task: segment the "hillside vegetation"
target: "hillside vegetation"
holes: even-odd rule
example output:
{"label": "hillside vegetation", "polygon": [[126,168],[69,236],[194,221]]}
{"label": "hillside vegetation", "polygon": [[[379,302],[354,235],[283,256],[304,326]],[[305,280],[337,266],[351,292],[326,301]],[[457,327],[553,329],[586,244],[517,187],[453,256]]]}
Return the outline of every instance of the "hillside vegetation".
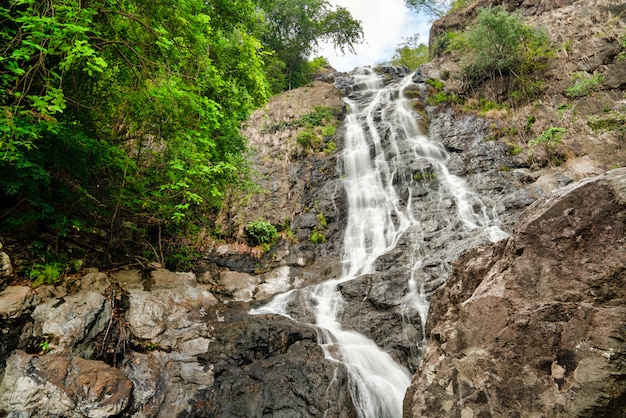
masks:
{"label": "hillside vegetation", "polygon": [[15,254],[20,249],[17,271],[21,276],[40,277],[33,263],[50,272],[46,281],[85,261],[101,266],[155,261],[173,268],[186,268],[204,235],[212,234],[214,215],[223,203],[223,194],[230,189],[253,190],[248,163],[243,155],[247,144],[239,131],[241,123],[273,94],[309,82],[314,69],[324,64],[324,60],[307,61],[321,40],[329,40],[339,49],[348,50],[363,37],[360,22],[353,19],[346,9],[333,7],[325,0],[262,0],[213,1],[75,0],[11,0],[0,7],[3,30],[0,39],[0,231]]}
{"label": "hillside vegetation", "polygon": [[[500,168],[505,171],[521,168],[530,168],[535,179],[548,172],[565,174],[574,179],[578,179],[624,165],[625,157],[624,151],[626,112],[624,93],[626,86],[626,20],[624,8],[610,1],[573,2],[569,5],[554,4],[552,10],[542,2],[526,1],[515,7],[507,2],[481,0],[453,10],[447,15],[434,23],[431,33],[430,50],[433,60],[420,69],[422,73],[433,80],[432,103],[452,106],[460,112],[475,113],[492,121],[492,139],[502,141],[509,145],[509,153],[517,158],[517,166]],[[546,191],[556,185],[545,184]]]}

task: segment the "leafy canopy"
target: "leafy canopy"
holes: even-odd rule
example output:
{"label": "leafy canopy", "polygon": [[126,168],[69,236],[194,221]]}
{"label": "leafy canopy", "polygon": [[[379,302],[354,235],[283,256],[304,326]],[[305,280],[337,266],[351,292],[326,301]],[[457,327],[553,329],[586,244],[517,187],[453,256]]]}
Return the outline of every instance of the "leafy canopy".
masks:
{"label": "leafy canopy", "polygon": [[295,88],[308,82],[309,74],[307,64],[308,59],[316,52],[321,42],[327,41],[342,52],[349,51],[354,51],[354,45],[362,41],[363,35],[361,23],[353,18],[346,8],[340,7],[333,7],[327,0],[259,0],[259,6],[262,12],[264,27],[259,37],[266,48],[274,52],[272,64],[279,69],[284,78],[278,85],[283,89]]}
{"label": "leafy canopy", "polygon": [[76,0],[11,0],[0,7],[0,18],[4,26],[0,41],[0,219],[22,226],[38,222],[50,225],[71,225],[70,231],[88,231],[78,226],[80,218],[106,231],[110,238],[96,245],[110,251],[123,219],[131,215],[137,224],[173,226],[218,205],[223,191],[246,170],[241,155],[245,144],[237,129],[252,109],[265,102],[268,93],[260,40],[250,35],[259,23],[252,0],[177,0],[93,0],[87,3]]}
{"label": "leafy canopy", "polygon": [[414,35],[403,39],[396,49],[391,59],[391,63],[394,65],[403,65],[407,67],[411,70],[415,70],[418,66],[427,62],[430,60],[428,46],[419,42],[419,34]]}
{"label": "leafy canopy", "polygon": [[468,85],[475,86],[488,79],[496,77],[513,76],[520,87],[526,94],[535,93],[536,85],[531,78],[532,74],[541,70],[547,65],[547,60],[553,55],[547,35],[539,29],[525,24],[519,12],[509,13],[501,6],[489,8],[484,8],[479,11],[476,23],[455,42],[457,48],[466,49],[464,65],[462,70],[464,78]]}

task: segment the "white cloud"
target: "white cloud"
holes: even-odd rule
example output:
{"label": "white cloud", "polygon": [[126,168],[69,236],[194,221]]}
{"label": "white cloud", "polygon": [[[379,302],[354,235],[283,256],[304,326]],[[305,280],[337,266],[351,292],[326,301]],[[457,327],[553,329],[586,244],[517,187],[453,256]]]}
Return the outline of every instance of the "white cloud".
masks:
{"label": "white cloud", "polygon": [[326,57],[334,68],[340,71],[349,71],[356,67],[376,64],[390,59],[397,45],[406,37],[419,33],[421,42],[428,43],[428,36],[430,25],[426,17],[416,15],[407,9],[403,0],[330,0],[332,4],[347,8],[354,18],[362,22],[364,33],[364,43],[355,47],[356,53],[343,55],[334,51],[331,45],[322,45],[317,55]]}

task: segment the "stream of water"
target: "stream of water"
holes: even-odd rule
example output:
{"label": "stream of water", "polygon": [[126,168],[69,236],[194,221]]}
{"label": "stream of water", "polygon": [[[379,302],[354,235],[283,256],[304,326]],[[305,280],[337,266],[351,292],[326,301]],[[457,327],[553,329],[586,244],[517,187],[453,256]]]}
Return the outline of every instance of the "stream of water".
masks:
{"label": "stream of water", "polygon": [[[339,289],[341,284],[376,271],[376,259],[392,250],[402,238],[409,238],[411,264],[407,270],[408,291],[401,301],[403,310],[418,312],[424,328],[428,306],[428,299],[420,273],[427,249],[423,242],[424,228],[420,211],[413,206],[414,198],[409,186],[407,196],[399,196],[399,184],[416,181],[415,176],[437,181],[437,190],[429,200],[430,210],[442,212],[437,227],[443,235],[456,236],[483,235],[486,240],[497,241],[507,235],[495,225],[495,218],[479,196],[470,191],[462,179],[450,173],[446,165],[449,156],[443,145],[434,142],[420,132],[416,115],[402,91],[412,82],[409,75],[399,82],[383,86],[383,76],[368,68],[356,69],[352,76],[356,92],[345,99],[349,110],[346,119],[345,145],[342,155],[342,177],[348,202],[348,216],[343,245],[341,277],[280,295],[252,314],[275,313],[290,316],[288,306],[296,301],[313,314],[320,336],[319,340],[327,358],[344,364],[349,373],[351,394],[359,416],[366,418],[398,418],[402,416],[403,397],[411,379],[410,372],[365,336],[343,327],[338,318],[345,302]],[[426,170],[406,175],[406,167],[415,161],[421,161]],[[446,216],[452,206],[454,214]]]}

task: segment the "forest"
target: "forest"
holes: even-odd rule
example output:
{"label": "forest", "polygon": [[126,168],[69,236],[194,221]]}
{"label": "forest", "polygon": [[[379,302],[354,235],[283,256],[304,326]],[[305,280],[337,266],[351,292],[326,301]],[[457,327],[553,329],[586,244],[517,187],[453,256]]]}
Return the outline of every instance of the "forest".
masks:
{"label": "forest", "polygon": [[[348,51],[363,38],[362,26],[345,8],[334,7],[324,0],[12,0],[0,6],[0,107],[0,222],[3,235],[22,240],[49,280],[75,259],[87,258],[96,265],[117,265],[133,259],[158,260],[174,268],[192,256],[181,240],[211,229],[211,215],[222,205],[224,193],[231,188],[254,189],[244,155],[246,144],[238,129],[251,111],[265,103],[273,94],[308,83],[316,67],[326,65],[324,58],[311,59],[321,41],[329,42],[342,51]],[[31,276],[42,272],[32,267]]]}

